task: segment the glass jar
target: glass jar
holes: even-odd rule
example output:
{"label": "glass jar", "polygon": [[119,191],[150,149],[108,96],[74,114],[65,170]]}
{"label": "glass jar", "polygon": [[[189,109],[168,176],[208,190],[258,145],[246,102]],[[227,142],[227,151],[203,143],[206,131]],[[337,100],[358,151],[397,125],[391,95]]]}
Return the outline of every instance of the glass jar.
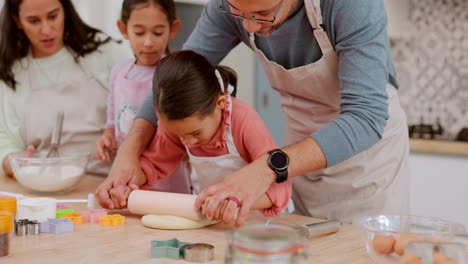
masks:
{"label": "glass jar", "polygon": [[286,264],[284,263],[296,264],[300,263],[308,258],[308,245],[307,240],[299,236],[298,232],[292,228],[284,225],[272,224],[256,224],[244,226],[238,229],[227,233],[228,244],[226,250],[225,259],[225,263],[230,264],[246,264],[255,263]]}
{"label": "glass jar", "polygon": [[0,259],[7,256],[11,255],[11,242],[13,227],[13,215],[7,212],[1,212],[0,215]]}
{"label": "glass jar", "polygon": [[0,211],[12,213],[14,217],[16,215],[17,211],[17,201],[15,197],[7,196],[0,196]]}

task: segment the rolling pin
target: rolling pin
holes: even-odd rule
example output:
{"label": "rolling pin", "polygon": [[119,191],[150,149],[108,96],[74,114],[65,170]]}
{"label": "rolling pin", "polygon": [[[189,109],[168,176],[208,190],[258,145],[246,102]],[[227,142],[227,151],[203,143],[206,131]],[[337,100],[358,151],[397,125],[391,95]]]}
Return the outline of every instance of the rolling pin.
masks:
{"label": "rolling pin", "polygon": [[162,192],[139,190],[133,190],[128,198],[128,208],[131,213],[142,215],[152,214],[163,215],[170,215],[187,218],[198,221],[206,221],[205,217],[201,216],[200,212],[194,211],[194,204],[197,197],[196,195]]}

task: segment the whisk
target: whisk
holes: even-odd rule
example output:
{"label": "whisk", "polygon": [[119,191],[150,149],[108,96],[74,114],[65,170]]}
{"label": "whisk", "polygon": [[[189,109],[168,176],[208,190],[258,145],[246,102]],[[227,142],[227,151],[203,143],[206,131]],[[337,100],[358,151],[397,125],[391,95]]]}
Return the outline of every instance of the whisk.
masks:
{"label": "whisk", "polygon": [[48,152],[46,157],[49,158],[59,157],[59,153],[58,149],[60,144],[62,131],[64,118],[64,112],[60,110],[57,114],[56,125],[55,127],[52,135],[51,146],[50,150]]}
{"label": "whisk", "polygon": [[336,220],[329,220],[327,221],[310,224],[298,226],[294,227],[294,228],[298,233],[300,237],[308,238],[330,234],[338,232],[342,224],[340,221]]}

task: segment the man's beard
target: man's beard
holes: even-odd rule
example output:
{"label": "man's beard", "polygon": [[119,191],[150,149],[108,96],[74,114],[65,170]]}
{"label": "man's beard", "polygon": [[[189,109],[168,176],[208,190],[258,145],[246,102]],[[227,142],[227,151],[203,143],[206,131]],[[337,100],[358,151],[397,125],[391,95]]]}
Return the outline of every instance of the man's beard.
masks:
{"label": "man's beard", "polygon": [[271,26],[263,28],[255,33],[256,35],[264,37],[268,36],[272,33],[277,29],[278,29],[281,24],[279,24],[277,25]]}
{"label": "man's beard", "polygon": [[277,24],[276,25],[270,26],[263,28],[255,33],[256,35],[260,36],[265,37],[271,34],[281,26],[290,16],[296,8],[298,1],[295,1],[291,6],[289,11],[288,9],[288,14],[284,20]]}

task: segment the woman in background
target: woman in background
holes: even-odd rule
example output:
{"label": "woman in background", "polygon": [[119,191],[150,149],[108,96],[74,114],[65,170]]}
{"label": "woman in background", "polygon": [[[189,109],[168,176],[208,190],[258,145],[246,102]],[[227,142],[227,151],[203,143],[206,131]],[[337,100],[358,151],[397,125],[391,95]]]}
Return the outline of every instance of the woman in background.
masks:
{"label": "woman in background", "polygon": [[[92,152],[94,144],[103,131],[106,118],[107,81],[112,67],[121,60],[130,57],[130,53],[102,32],[85,24],[79,16],[70,0],[6,0],[0,16],[0,23],[3,34],[0,43],[0,157],[2,163],[0,174],[13,175],[8,154],[25,150],[45,150],[50,147],[52,130],[55,124],[57,111],[63,111],[65,116],[60,149],[64,151],[87,151]],[[108,166],[97,160],[91,160],[88,166],[88,173],[97,174],[107,174]]]}

